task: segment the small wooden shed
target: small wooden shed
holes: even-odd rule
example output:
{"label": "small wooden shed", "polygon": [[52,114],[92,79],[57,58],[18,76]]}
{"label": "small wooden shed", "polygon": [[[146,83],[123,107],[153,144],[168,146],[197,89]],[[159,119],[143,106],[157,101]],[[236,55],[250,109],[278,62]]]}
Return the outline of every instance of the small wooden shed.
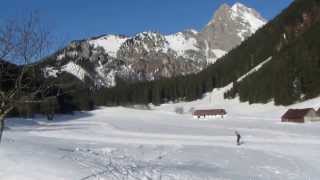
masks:
{"label": "small wooden shed", "polygon": [[193,117],[195,118],[202,119],[200,118],[206,119],[206,118],[210,119],[217,118],[224,118],[224,116],[228,113],[223,109],[208,109],[206,110],[197,110],[193,112]]}
{"label": "small wooden shed", "polygon": [[320,121],[320,118],[317,113],[313,108],[306,108],[304,109],[289,109],[282,117],[282,122],[291,122],[300,123],[311,122]]}

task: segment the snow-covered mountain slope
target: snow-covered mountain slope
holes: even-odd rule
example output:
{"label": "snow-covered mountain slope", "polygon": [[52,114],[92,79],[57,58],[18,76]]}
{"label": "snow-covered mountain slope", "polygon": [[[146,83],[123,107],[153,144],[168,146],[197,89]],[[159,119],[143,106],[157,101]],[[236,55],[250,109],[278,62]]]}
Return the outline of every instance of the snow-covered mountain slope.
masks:
{"label": "snow-covered mountain slope", "polygon": [[[49,67],[44,68],[45,76],[56,75],[49,70],[57,69],[61,69],[61,72],[66,72],[75,75],[74,71],[70,72],[68,68],[64,68],[71,60],[74,65],[78,65],[81,75],[80,80],[83,81],[83,75],[85,75],[87,80],[91,80],[94,85],[100,87],[110,87],[116,85],[115,80],[117,77],[125,80],[136,81],[153,80],[165,77],[169,78],[179,75],[184,75],[199,72],[210,64],[214,63],[219,58],[223,56],[231,49],[239,44],[245,39],[251,35],[266,22],[255,10],[248,8],[238,3],[231,7],[224,5],[216,12],[214,17],[201,33],[192,29],[173,34],[165,35],[153,32],[143,32],[130,37],[115,35],[106,35],[81,41],[75,41],[55,55],[56,62],[50,63]],[[223,29],[221,25],[229,27]]]}
{"label": "snow-covered mountain slope", "polygon": [[118,50],[127,51],[130,47],[134,47],[133,51],[137,51],[137,53],[142,52],[146,53],[155,52],[160,53],[158,52],[167,53],[170,51],[176,53],[176,56],[185,56],[187,51],[191,50],[195,51],[199,51],[199,45],[197,37],[198,31],[190,29],[184,32],[179,32],[175,34],[163,35],[159,33],[151,32],[145,32],[139,33],[132,37],[119,36],[115,35],[108,35],[93,39],[88,42],[95,47],[94,48],[102,47],[109,56],[116,58],[118,58]]}

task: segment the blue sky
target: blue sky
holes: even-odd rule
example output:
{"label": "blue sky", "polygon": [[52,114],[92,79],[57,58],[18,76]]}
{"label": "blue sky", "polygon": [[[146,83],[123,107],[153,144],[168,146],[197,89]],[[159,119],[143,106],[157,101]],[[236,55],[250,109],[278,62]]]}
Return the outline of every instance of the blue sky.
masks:
{"label": "blue sky", "polygon": [[22,17],[35,10],[39,11],[43,19],[52,30],[57,38],[61,41],[67,42],[71,40],[79,39],[104,34],[118,34],[131,35],[140,32],[149,30],[161,32],[166,34],[172,33],[186,29],[192,28],[200,30],[209,22],[214,12],[221,4],[226,3],[231,5],[236,2],[240,2],[248,6],[257,9],[266,19],[271,19],[294,0],[199,0],[1,0],[0,13],[0,20],[17,17]]}

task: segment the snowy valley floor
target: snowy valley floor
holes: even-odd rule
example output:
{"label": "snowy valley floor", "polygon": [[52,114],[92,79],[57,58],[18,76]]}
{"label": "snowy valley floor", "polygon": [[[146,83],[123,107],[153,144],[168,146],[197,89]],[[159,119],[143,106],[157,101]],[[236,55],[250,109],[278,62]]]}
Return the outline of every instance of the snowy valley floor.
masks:
{"label": "snowy valley floor", "polygon": [[[9,119],[7,124],[8,128],[5,132],[3,142],[0,147],[0,180],[36,180],[51,179],[82,180],[89,179],[124,180],[128,179],[157,180],[175,179],[189,180],[206,179],[229,180],[318,180],[320,175],[320,123],[306,124],[281,124],[278,118],[266,115],[274,109],[268,108],[266,112],[248,116],[242,116],[234,112],[223,120],[198,121],[192,118],[190,114],[181,115],[174,113],[174,105],[165,105],[152,110],[138,110],[120,107],[114,108],[104,108],[90,112],[84,112],[71,116],[58,116],[55,121],[49,122],[41,118],[36,118],[32,120],[18,119]],[[236,129],[242,134],[244,143],[242,146],[236,146],[234,133]]]}

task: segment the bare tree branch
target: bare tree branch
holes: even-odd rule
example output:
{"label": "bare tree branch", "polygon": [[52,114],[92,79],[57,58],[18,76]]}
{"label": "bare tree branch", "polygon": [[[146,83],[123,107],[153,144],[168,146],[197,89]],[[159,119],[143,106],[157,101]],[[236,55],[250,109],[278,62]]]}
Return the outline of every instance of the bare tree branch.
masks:
{"label": "bare tree branch", "polygon": [[[50,43],[50,34],[43,25],[40,20],[38,13],[31,13],[30,16],[21,21],[8,21],[0,30],[0,61],[4,58],[8,59],[9,61],[19,65],[19,67],[14,69],[10,69],[11,63],[1,63],[0,80],[1,78],[0,87],[0,143],[4,128],[5,118],[13,109],[23,104],[28,105],[34,103],[39,103],[43,100],[35,100],[36,95],[48,90],[46,86],[37,84],[35,72],[36,65],[32,64],[43,57],[48,51]],[[7,87],[2,87],[3,82]],[[9,86],[7,82],[13,83]]]}
{"label": "bare tree branch", "polygon": [[9,21],[6,25],[2,26],[2,27],[0,30],[0,58],[2,59],[6,57],[11,53],[13,52],[12,49],[13,49],[15,45],[14,44],[14,39],[15,26],[13,22],[11,21]]}

